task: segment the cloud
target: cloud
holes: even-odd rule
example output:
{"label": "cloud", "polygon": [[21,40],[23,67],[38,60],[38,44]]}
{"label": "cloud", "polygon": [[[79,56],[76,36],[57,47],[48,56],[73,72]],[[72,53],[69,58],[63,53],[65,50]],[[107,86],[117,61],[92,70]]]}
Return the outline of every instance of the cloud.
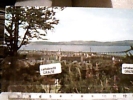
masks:
{"label": "cloud", "polygon": [[72,8],[66,8],[62,11],[61,11],[56,14],[56,18],[60,20],[59,24],[55,26],[54,32],[48,31],[48,33],[46,37],[47,38],[51,41],[62,41],[81,40],[86,40],[107,41],[111,41],[133,39],[133,10],[118,9],[102,8],[76,8],[70,7]]}

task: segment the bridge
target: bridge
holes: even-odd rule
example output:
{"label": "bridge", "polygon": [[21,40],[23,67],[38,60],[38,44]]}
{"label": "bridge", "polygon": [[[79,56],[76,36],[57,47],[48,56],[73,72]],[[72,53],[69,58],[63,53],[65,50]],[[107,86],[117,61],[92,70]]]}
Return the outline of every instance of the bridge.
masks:
{"label": "bridge", "polygon": [[115,52],[92,52],[90,53],[99,54],[114,54],[121,55],[122,53],[122,55],[127,53],[123,51],[117,51]]}
{"label": "bridge", "polygon": [[131,53],[129,52],[133,50],[133,46],[130,46],[130,49],[123,51],[119,51],[107,52],[91,52],[89,53],[100,54],[112,54],[123,55],[124,54],[125,55],[129,53]]}

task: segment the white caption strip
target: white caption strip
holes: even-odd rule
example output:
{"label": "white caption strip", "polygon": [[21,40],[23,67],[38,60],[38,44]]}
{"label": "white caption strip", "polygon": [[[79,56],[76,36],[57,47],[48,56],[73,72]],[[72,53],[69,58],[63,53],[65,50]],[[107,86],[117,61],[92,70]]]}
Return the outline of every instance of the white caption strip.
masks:
{"label": "white caption strip", "polygon": [[104,93],[98,93],[82,94],[71,94],[73,93],[67,94],[66,93],[62,94],[48,93],[18,93],[14,92],[12,93],[2,93],[1,96],[2,97],[2,95],[5,96],[7,96],[8,99],[5,99],[1,98],[1,99],[2,100],[8,100],[12,99],[19,100],[24,99],[22,100],[28,99],[33,100],[31,99],[37,100],[35,99],[42,100],[42,99],[49,100],[133,100],[133,93],[106,93],[108,94]]}
{"label": "white caption strip", "polygon": [[122,64],[122,73],[125,74],[133,74],[133,64]]}

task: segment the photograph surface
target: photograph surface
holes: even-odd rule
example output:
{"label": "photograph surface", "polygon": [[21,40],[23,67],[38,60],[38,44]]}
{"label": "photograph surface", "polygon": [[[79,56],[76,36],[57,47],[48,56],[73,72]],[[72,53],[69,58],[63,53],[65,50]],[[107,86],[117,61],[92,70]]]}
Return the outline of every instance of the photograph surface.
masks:
{"label": "photograph surface", "polygon": [[[5,42],[6,48],[2,65],[3,69],[2,76],[2,91],[6,92],[47,93],[113,93],[133,93],[133,67],[132,69],[133,57],[132,53],[133,47],[133,9],[122,9],[100,8],[82,8],[74,7],[76,8],[68,7],[44,7],[40,6],[32,7],[29,6],[25,7],[18,6],[14,7],[6,7],[5,18]],[[127,70],[122,73],[123,64],[129,64]]]}

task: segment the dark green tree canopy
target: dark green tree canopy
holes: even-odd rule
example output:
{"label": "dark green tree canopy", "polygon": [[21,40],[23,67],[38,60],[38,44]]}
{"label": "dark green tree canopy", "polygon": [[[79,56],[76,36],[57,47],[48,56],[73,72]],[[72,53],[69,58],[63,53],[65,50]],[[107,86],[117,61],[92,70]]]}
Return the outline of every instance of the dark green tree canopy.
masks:
{"label": "dark green tree canopy", "polygon": [[[54,29],[54,25],[57,25],[59,22],[59,20],[55,18],[56,11],[60,11],[64,9],[61,7],[28,7],[20,7],[15,6],[13,7],[6,7],[5,18],[5,41],[7,46],[8,46],[10,54],[13,55],[15,55],[19,49],[20,49],[22,45],[25,45],[29,43],[29,40],[32,40],[34,38],[40,39],[44,39],[45,41],[45,37],[46,35],[48,30],[50,30]],[[19,33],[22,31],[23,28],[26,31],[23,31],[23,35]],[[41,32],[40,34],[39,30],[43,30],[44,31],[43,33]]]}

